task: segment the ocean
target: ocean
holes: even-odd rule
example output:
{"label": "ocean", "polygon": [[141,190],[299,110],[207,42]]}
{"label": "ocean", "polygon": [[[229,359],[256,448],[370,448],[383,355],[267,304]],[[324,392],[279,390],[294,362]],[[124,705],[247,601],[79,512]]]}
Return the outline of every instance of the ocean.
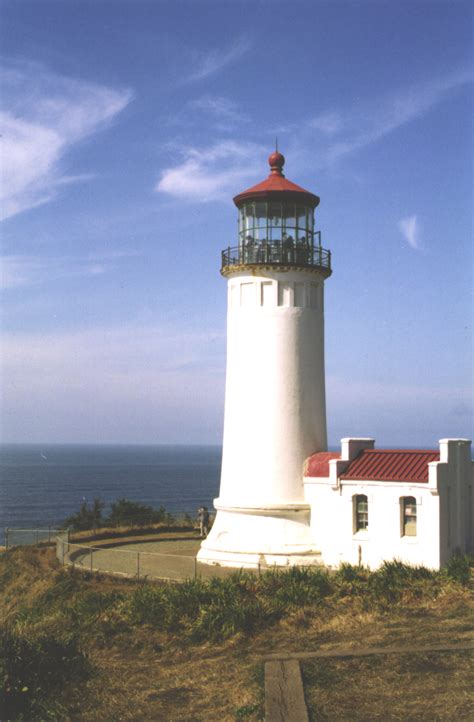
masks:
{"label": "ocean", "polygon": [[0,533],[5,527],[20,528],[41,528],[60,525],[66,517],[77,511],[84,499],[89,503],[97,496],[108,505],[121,497],[156,507],[162,505],[170,512],[188,512],[194,517],[198,506],[203,504],[211,508],[213,499],[218,496],[221,464],[221,446],[155,446],[29,445],[0,445]]}

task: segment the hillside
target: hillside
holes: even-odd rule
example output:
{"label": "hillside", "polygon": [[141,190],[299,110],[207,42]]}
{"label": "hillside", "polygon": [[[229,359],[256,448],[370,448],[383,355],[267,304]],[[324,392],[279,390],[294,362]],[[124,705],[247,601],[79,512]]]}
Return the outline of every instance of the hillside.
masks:
{"label": "hillside", "polygon": [[[223,580],[189,582],[179,585],[141,583],[60,569],[50,548],[21,547],[0,555],[0,607],[5,685],[2,702],[8,706],[1,718],[90,721],[101,719],[142,720],[259,720],[263,713],[263,656],[273,652],[393,645],[451,644],[473,640],[474,594],[466,561],[461,560],[446,571],[436,573],[392,563],[376,573],[348,566],[329,576],[324,570],[268,573],[259,578],[238,574]],[[473,683],[466,678],[472,667],[472,656],[460,655],[455,661],[460,691],[446,711],[446,698],[440,698],[439,719],[468,719],[474,717]],[[416,668],[427,688],[435,690],[438,673],[430,662]],[[323,707],[330,704],[328,694],[312,707],[313,719],[329,719]],[[322,674],[309,665],[307,669],[308,698]],[[337,668],[340,685],[354,676],[354,668]],[[368,666],[360,679],[377,673]],[[334,662],[323,667],[334,676]],[[385,719],[399,719],[394,708],[393,717],[388,710]],[[436,711],[436,696],[433,691],[431,712]],[[409,693],[416,698],[416,686]]]}

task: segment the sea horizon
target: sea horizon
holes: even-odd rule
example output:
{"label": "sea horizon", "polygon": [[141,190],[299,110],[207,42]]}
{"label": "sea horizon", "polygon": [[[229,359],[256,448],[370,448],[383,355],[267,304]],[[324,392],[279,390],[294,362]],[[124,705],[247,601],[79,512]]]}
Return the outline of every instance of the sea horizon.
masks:
{"label": "sea horizon", "polygon": [[211,507],[219,489],[221,458],[221,447],[217,445],[159,444],[112,444],[10,442],[0,444],[0,529],[7,527],[44,527],[61,525],[67,517],[76,512],[84,501],[88,503],[99,497],[108,507],[119,498],[125,498],[157,508],[163,505],[169,513],[194,513],[201,504]]}

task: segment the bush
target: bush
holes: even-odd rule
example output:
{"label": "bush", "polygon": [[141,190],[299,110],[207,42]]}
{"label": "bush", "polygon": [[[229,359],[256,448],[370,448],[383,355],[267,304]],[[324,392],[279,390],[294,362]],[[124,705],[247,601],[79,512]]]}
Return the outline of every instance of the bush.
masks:
{"label": "bush", "polygon": [[95,498],[91,506],[89,506],[84,500],[78,512],[65,519],[64,524],[76,531],[79,531],[100,528],[103,524],[102,512],[105,505],[99,498]]}
{"label": "bush", "polygon": [[128,500],[124,498],[122,498],[111,504],[111,511],[106,521],[109,526],[144,526],[148,524],[152,524],[165,522],[172,523],[173,519],[166,511],[164,507],[160,506],[158,510],[153,509],[153,507]]}
{"label": "bush", "polygon": [[50,635],[41,636],[35,639],[26,638],[9,627],[0,633],[0,676],[4,684],[0,692],[0,707],[2,711],[2,719],[26,722],[30,720],[57,720],[63,722],[68,719],[65,709],[57,699],[58,693],[63,689],[63,685],[73,679],[87,678],[89,671],[89,666],[86,657],[80,650],[75,636],[68,636],[61,638]]}

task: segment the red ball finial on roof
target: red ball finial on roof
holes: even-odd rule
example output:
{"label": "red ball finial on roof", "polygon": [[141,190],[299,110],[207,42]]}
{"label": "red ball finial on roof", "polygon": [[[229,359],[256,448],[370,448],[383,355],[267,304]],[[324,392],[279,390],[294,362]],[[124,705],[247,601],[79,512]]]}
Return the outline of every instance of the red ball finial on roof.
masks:
{"label": "red ball finial on roof", "polygon": [[270,154],[268,160],[271,170],[271,174],[283,176],[282,168],[283,168],[285,162],[285,158],[280,152],[276,150]]}

